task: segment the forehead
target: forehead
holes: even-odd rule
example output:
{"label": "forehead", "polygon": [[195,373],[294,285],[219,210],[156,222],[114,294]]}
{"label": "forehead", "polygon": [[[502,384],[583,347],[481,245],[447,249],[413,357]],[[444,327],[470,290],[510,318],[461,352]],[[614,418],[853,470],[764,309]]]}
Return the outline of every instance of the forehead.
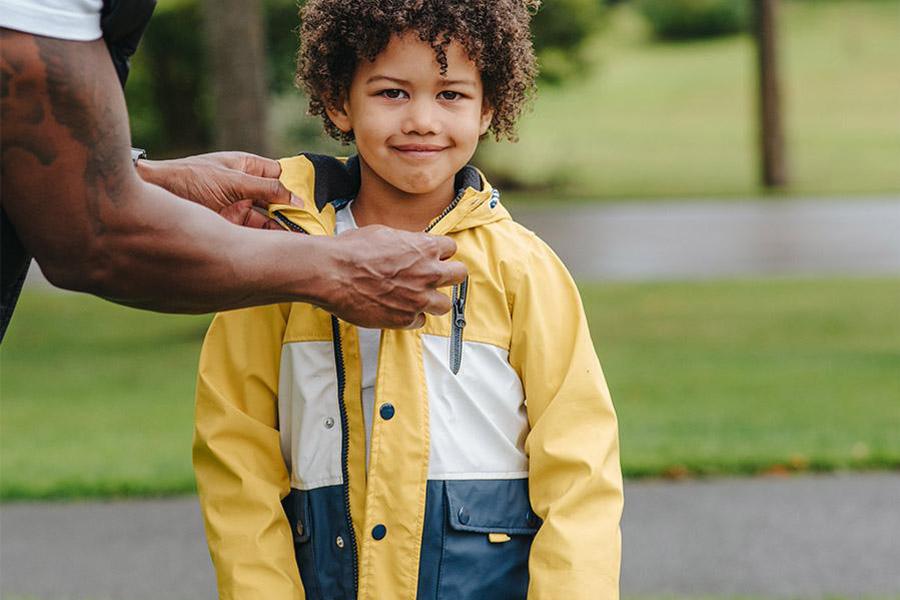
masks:
{"label": "forehead", "polygon": [[436,51],[429,42],[422,41],[416,32],[409,32],[392,36],[387,45],[372,61],[362,60],[358,64],[355,79],[364,81],[375,74],[409,80],[434,79],[479,79],[479,71],[476,65],[469,57],[463,45],[455,39],[443,47],[447,63],[446,73],[442,75]]}

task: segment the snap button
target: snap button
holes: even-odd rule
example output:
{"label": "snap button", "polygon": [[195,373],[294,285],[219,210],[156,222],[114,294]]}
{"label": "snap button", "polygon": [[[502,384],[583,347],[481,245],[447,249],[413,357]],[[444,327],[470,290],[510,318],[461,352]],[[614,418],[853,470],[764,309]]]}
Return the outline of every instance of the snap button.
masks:
{"label": "snap button", "polygon": [[377,524],[372,530],[372,536],[375,540],[379,540],[383,539],[386,535],[387,530],[383,524]]}
{"label": "snap button", "polygon": [[385,403],[381,405],[379,412],[380,416],[385,420],[389,420],[393,417],[395,413],[395,409],[393,405],[389,403]]}
{"label": "snap button", "polygon": [[468,523],[470,519],[469,514],[465,507],[461,507],[458,512],[458,521],[464,525]]}
{"label": "snap button", "polygon": [[325,419],[324,424],[324,425],[326,429],[330,429],[334,427],[335,422],[333,418],[329,417]]}
{"label": "snap button", "polygon": [[341,536],[337,536],[335,542],[337,547],[343,549],[345,544],[343,539]]}

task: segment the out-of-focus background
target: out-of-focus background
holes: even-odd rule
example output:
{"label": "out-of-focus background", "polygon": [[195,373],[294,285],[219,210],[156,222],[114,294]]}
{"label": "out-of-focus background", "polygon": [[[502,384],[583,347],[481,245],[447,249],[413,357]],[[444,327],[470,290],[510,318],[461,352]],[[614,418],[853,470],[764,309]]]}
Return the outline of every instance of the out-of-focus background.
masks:
{"label": "out-of-focus background", "polygon": [[[544,237],[567,262],[579,282],[594,340],[618,409],[627,497],[623,591],[626,597],[900,597],[900,183],[900,0],[547,0],[533,22],[542,69],[538,96],[521,122],[518,144],[484,142],[473,160],[500,189],[512,214]],[[192,495],[195,486],[190,464],[193,386],[199,346],[210,317],[153,315],[49,288],[35,266],[0,354],[0,516],[0,592],[11,599],[211,597],[212,577],[193,500],[106,503],[113,499]],[[320,122],[305,116],[305,97],[292,85],[298,20],[294,0],[160,0],[126,88],[134,143],[161,159],[228,147],[284,157],[304,150],[340,154],[354,152],[322,136]],[[760,26],[759,10],[774,7],[773,19]],[[155,577],[154,564],[179,577]]]}

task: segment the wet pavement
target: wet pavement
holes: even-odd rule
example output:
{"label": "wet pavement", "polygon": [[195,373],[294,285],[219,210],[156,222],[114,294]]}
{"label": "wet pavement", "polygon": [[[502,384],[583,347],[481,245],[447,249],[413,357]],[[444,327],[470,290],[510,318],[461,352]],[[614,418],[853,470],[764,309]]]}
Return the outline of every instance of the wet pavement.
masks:
{"label": "wet pavement", "polygon": [[[626,507],[623,525],[622,596],[741,596],[802,598],[845,597],[900,597],[900,473],[873,473],[695,481],[639,481],[626,483]],[[214,576],[203,535],[202,521],[195,498],[97,503],[3,504],[0,510],[0,597],[42,600],[199,600],[215,598]]]}
{"label": "wet pavement", "polygon": [[840,199],[814,198],[809,199],[664,201],[605,204],[560,203],[551,207],[511,207],[514,217],[542,237],[558,253],[576,278],[613,280],[684,279],[704,279],[728,277],[811,276],[863,276],[900,275],[900,196],[896,197]]}

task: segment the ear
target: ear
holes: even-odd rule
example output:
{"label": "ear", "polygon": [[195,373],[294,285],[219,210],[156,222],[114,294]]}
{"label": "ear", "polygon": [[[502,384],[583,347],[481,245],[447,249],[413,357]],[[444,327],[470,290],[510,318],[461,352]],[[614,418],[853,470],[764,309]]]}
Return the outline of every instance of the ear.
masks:
{"label": "ear", "polygon": [[326,105],[326,113],[333,124],[342,132],[347,133],[352,130],[352,120],[350,112],[349,102],[344,100],[339,107],[329,104]]}
{"label": "ear", "polygon": [[491,124],[493,117],[494,111],[492,107],[485,101],[482,107],[482,111],[480,119],[480,135],[484,135],[487,131]]}

